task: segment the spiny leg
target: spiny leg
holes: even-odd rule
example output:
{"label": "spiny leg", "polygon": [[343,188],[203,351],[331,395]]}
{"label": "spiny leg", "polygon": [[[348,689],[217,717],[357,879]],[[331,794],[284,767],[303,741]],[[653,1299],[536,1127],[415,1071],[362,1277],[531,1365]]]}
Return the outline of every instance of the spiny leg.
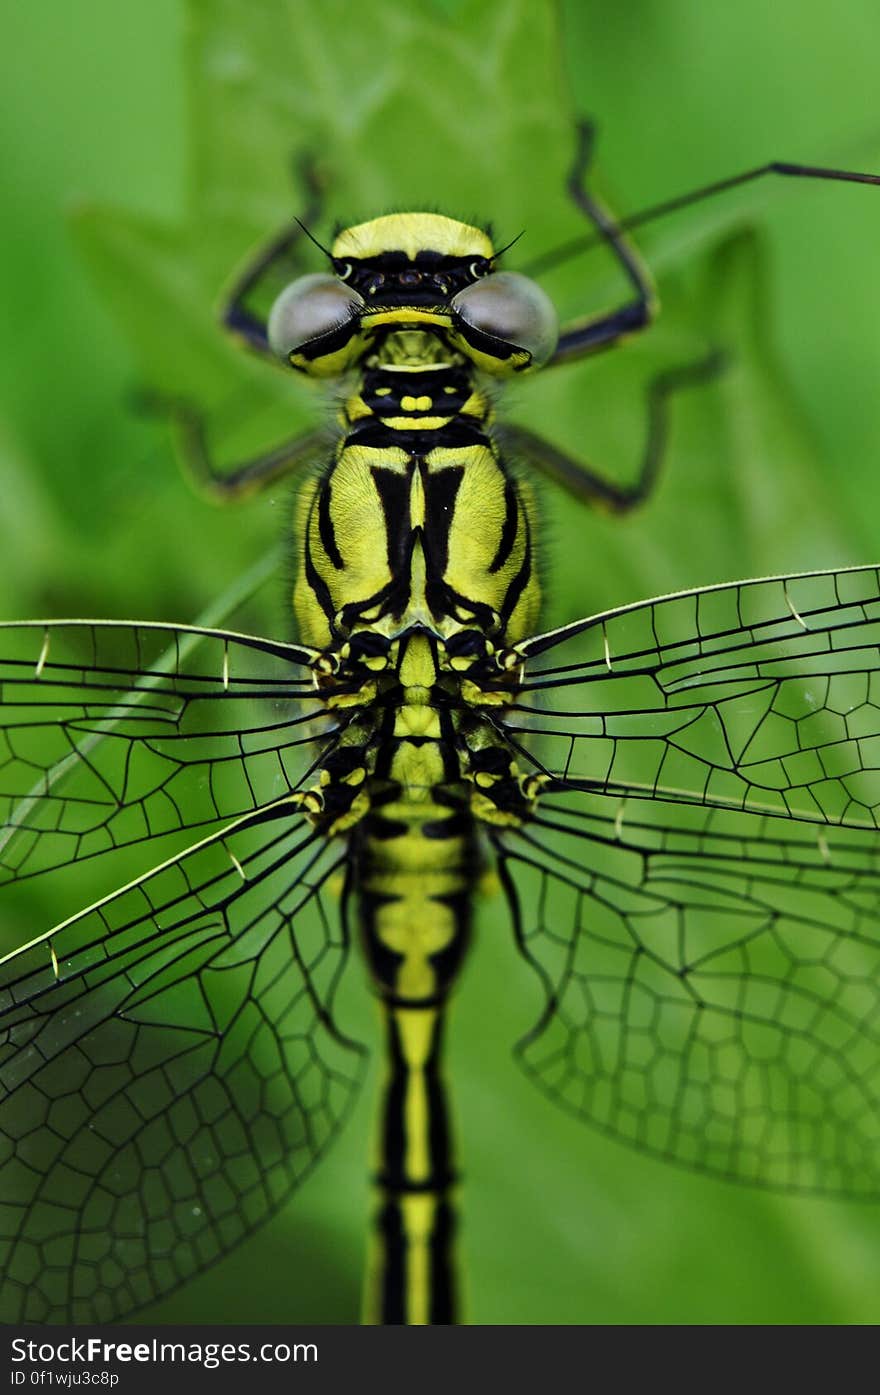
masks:
{"label": "spiny leg", "polygon": [[638,474],[632,484],[620,485],[607,479],[535,433],[519,425],[505,425],[499,432],[506,446],[524,457],[544,474],[580,501],[617,513],[624,513],[641,503],[649,496],[656,482],[668,440],[669,426],[669,399],[681,389],[706,384],[725,367],[725,355],[717,350],[703,359],[663,372],[651,380],[647,389],[647,432]]}

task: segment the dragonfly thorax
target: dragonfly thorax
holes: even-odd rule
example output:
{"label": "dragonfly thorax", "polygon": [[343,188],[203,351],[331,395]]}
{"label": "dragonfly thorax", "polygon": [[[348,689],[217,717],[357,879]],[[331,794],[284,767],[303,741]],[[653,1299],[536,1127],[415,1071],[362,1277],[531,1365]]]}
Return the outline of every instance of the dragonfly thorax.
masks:
{"label": "dragonfly thorax", "polygon": [[334,650],[360,628],[390,637],[421,623],[445,639],[465,628],[482,632],[495,643],[514,643],[534,628],[539,608],[539,582],[533,566],[533,520],[529,492],[511,474],[490,431],[490,402],[460,369],[400,372],[377,369],[369,371],[343,408],[344,433],[331,462],[301,493],[295,527],[302,564],[293,595],[300,640],[316,649]]}

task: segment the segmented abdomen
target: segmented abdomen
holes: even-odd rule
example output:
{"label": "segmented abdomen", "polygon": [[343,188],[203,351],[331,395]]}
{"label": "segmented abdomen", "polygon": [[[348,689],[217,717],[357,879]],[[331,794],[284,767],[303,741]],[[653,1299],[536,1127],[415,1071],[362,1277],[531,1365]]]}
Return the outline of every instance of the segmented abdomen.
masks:
{"label": "segmented abdomen", "polygon": [[[438,742],[400,743],[391,764],[398,777],[409,769],[406,788],[373,779],[372,799],[378,804],[363,820],[356,833],[361,934],[374,985],[381,1000],[386,1038],[386,1072],[376,1125],[375,1166],[378,1194],[370,1260],[366,1320],[412,1325],[455,1322],[458,1306],[452,1258],[455,1224],[452,1190],[456,1177],[448,1102],[442,1071],[442,1042],[445,1004],[469,942],[472,893],[476,867],[475,830],[463,796],[441,782],[451,754]],[[422,779],[438,775],[441,780],[426,786]]]}

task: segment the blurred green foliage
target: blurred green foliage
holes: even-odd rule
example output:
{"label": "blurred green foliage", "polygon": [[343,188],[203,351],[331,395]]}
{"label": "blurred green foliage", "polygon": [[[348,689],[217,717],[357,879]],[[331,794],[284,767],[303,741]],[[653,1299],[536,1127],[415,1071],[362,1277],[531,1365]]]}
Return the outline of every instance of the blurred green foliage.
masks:
{"label": "blurred green foliage", "polygon": [[[880,169],[875,63],[880,23],[873,0],[853,0],[833,15],[820,0],[706,6],[699,0],[569,0],[382,0],[359,10],[342,0],[156,0],[148,7],[46,0],[38,7],[7,7],[3,22],[4,219],[0,282],[7,327],[0,358],[0,578],[3,615],[115,615],[192,620],[286,530],[291,506],[286,488],[239,511],[214,510],[186,490],[161,427],[130,410],[129,391],[143,382],[195,398],[208,410],[213,440],[224,461],[290,433],[322,409],[301,386],[240,354],[217,334],[213,312],[222,286],[248,252],[304,206],[291,166],[301,151],[316,155],[329,190],[316,235],[391,207],[431,206],[491,222],[504,239],[526,230],[508,265],[519,266],[581,227],[563,192],[575,111],[599,123],[597,188],[623,212],[772,158]],[[879,190],[767,181],[646,229],[639,242],[658,277],[665,312],[653,333],[597,363],[517,386],[511,412],[623,480],[633,473],[643,433],[643,386],[656,369],[725,347],[731,366],[714,386],[681,396],[660,491],[637,518],[596,519],[544,489],[548,621],[558,621],[655,592],[742,576],[877,559],[880,339]],[[450,1046],[466,1177],[464,1241],[471,1320],[482,1322],[874,1322],[879,1317],[880,1210],[749,1192],[646,1160],[556,1114],[512,1068],[507,1046],[533,1022],[538,1000],[497,906],[490,906],[454,1015]],[[290,1208],[232,1257],[143,1317],[166,1321],[356,1321],[366,1207],[369,1089],[343,1138]],[[589,311],[627,293],[609,260],[596,253],[552,273],[546,284],[566,314]],[[259,617],[272,634],[288,632],[280,580]],[[370,1009],[353,981],[341,1007],[370,1026]],[[43,928],[22,914],[4,933],[12,943]]]}

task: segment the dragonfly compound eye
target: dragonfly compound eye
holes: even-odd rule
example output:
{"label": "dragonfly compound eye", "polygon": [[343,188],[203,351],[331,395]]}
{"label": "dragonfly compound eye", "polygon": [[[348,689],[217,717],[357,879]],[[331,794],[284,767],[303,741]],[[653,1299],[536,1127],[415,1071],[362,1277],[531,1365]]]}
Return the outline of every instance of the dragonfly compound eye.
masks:
{"label": "dragonfly compound eye", "polygon": [[299,278],[290,284],[280,293],[271,310],[268,321],[268,337],[272,350],[283,360],[287,360],[290,354],[308,342],[331,332],[347,322],[363,308],[364,302],[359,294],[336,277],[325,273],[316,273]]}
{"label": "dragonfly compound eye", "polygon": [[528,351],[536,365],[546,362],[555,349],[559,334],[558,318],[553,303],[537,283],[516,272],[499,272],[485,276],[459,293],[453,301],[453,308],[465,324],[494,338]]}

